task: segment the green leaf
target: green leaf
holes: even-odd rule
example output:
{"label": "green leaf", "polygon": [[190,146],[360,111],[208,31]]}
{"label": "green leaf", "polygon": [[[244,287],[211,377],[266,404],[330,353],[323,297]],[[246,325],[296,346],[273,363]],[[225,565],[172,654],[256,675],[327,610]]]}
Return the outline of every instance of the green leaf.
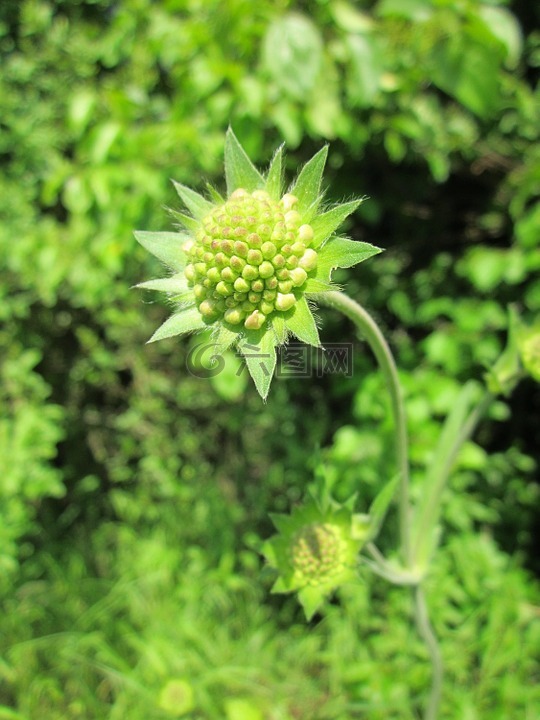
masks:
{"label": "green leaf", "polygon": [[288,335],[288,331],[286,325],[284,316],[275,314],[271,320],[271,324],[275,334],[277,345],[281,345],[285,343]]}
{"label": "green leaf", "polygon": [[174,314],[160,326],[148,341],[150,343],[163,339],[200,329],[205,329],[207,326],[196,306],[193,306],[182,310]]}
{"label": "green leaf", "polygon": [[169,278],[165,278],[146,281],[138,284],[134,286],[135,288],[153,290],[173,294],[188,294],[192,295],[192,291],[189,287],[186,279],[183,274],[177,274]]}
{"label": "green leaf", "polygon": [[225,200],[219,191],[215,188],[209,183],[206,183],[206,187],[210,196],[211,196],[215,203],[220,204],[225,202]]}
{"label": "green leaf", "polygon": [[226,350],[239,338],[238,330],[233,330],[228,327],[222,322],[218,326],[216,331],[211,340],[215,343],[214,352],[218,354],[222,354]]}
{"label": "green leaf", "polygon": [[226,134],[225,151],[225,171],[227,188],[229,195],[238,188],[242,188],[250,192],[264,187],[264,179],[255,167],[240,144],[230,126]]}
{"label": "green leaf", "polygon": [[299,601],[303,608],[307,620],[310,621],[314,615],[326,599],[326,593],[315,587],[307,586],[298,591],[297,596]]}
{"label": "green leaf", "polygon": [[198,193],[187,187],[173,180],[173,184],[178,194],[186,206],[197,220],[201,220],[214,209],[214,205]]}
{"label": "green leaf", "polygon": [[365,198],[359,198],[359,199],[338,205],[328,211],[316,216],[311,222],[314,233],[314,238],[313,247],[318,248],[342,223],[351,213],[355,211]]}
{"label": "green leaf", "polygon": [[174,209],[166,207],[167,212],[171,215],[177,220],[188,230],[195,233],[200,229],[201,225],[198,220],[183,213]]}
{"label": "green leaf", "polygon": [[315,293],[328,292],[339,290],[339,286],[316,278],[307,278],[305,286],[305,291],[306,295],[311,293]]}
{"label": "green leaf", "polygon": [[271,162],[266,179],[266,190],[273,200],[279,201],[282,193],[282,164],[284,147],[283,143],[275,153]]}
{"label": "green leaf", "polygon": [[176,270],[182,270],[186,263],[186,258],[182,248],[184,242],[188,239],[187,235],[181,233],[165,232],[156,232],[136,231],[134,234],[137,241],[147,250],[164,263]]}
{"label": "green leaf", "polygon": [[351,267],[381,252],[381,249],[374,246],[368,243],[350,240],[345,238],[333,237],[318,252],[316,279],[328,282],[330,278],[331,271],[337,267],[346,268]]}
{"label": "green leaf", "polygon": [[267,397],[272,379],[276,363],[275,341],[273,330],[270,328],[258,331],[247,331],[245,336],[238,344],[239,349],[246,361],[246,365],[258,391],[263,400]]}
{"label": "green leaf", "polygon": [[294,306],[285,317],[285,326],[301,341],[317,347],[320,346],[320,342],[315,320],[306,300],[304,296],[296,302]]}
{"label": "green leaf", "polygon": [[[320,190],[323,173],[328,153],[328,146],[325,146],[305,164],[289,191],[298,198],[298,203],[295,209],[305,216],[306,221],[315,214],[320,198]],[[307,210],[311,211],[306,216]]]}

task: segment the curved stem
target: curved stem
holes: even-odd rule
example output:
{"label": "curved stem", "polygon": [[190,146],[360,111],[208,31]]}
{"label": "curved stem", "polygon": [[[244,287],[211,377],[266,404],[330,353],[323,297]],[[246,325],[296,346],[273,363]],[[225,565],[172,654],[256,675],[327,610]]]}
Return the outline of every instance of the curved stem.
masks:
{"label": "curved stem", "polygon": [[400,476],[399,512],[401,545],[405,567],[409,568],[411,564],[411,553],[409,483],[408,438],[406,420],[402,391],[395,362],[389,346],[376,323],[363,307],[345,295],[339,292],[328,292],[314,295],[315,300],[321,304],[339,310],[355,324],[360,334],[369,344],[385,377],[390,394],[394,419],[397,462]]}
{"label": "curved stem", "polygon": [[418,631],[427,646],[430,655],[432,667],[432,684],[428,704],[425,711],[424,720],[435,720],[437,719],[441,696],[443,676],[443,664],[441,655],[437,640],[430,622],[423,589],[419,584],[415,589],[414,594],[415,618]]}

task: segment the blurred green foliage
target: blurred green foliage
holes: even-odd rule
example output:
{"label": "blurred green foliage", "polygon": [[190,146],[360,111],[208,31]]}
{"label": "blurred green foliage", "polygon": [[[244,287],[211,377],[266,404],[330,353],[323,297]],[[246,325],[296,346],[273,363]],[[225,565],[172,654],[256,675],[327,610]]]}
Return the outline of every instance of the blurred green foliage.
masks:
{"label": "blurred green foliage", "polygon": [[[175,202],[170,177],[202,189],[206,179],[220,185],[224,134],[230,122],[253,158],[264,165],[279,142],[287,141],[290,176],[322,143],[330,141],[328,199],[370,194],[347,229],[351,236],[388,248],[386,253],[339,278],[385,327],[398,357],[407,396],[416,477],[430,461],[441,423],[466,378],[480,379],[504,348],[507,303],[517,303],[527,321],[540,312],[539,16],[534,3],[437,0],[319,0],[315,2],[229,0],[4,0],[0,8],[0,348],[0,717],[22,720],[185,717],[195,719],[262,720],[416,717],[430,678],[424,650],[411,628],[408,594],[366,574],[313,627],[305,627],[293,599],[274,599],[257,548],[272,531],[266,514],[286,511],[303,496],[320,456],[343,499],[360,486],[358,505],[362,512],[392,474],[388,407],[383,384],[362,344],[355,345],[355,376],[276,381],[266,406],[240,377],[232,355],[223,376],[204,380],[187,373],[186,359],[196,339],[143,346],[168,311],[152,295],[142,299],[128,287],[160,270],[132,238],[133,229],[171,229],[164,205]],[[534,719],[539,708],[539,586],[520,566],[540,572],[535,545],[540,394],[531,379],[492,409],[491,416],[460,458],[445,505],[446,540],[432,572],[429,600],[449,673],[441,718]],[[350,325],[322,310],[323,341],[350,341]]]}

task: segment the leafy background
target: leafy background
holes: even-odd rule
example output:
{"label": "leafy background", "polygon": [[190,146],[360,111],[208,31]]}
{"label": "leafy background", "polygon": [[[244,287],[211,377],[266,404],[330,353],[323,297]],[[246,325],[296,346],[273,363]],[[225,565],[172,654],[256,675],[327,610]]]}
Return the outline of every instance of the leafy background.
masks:
{"label": "leafy background", "polygon": [[[356,343],[354,381],[334,374],[302,381],[276,380],[265,406],[229,356],[226,375],[203,381],[185,371],[193,341],[143,344],[169,311],[155,297],[130,291],[130,286],[159,272],[157,264],[134,243],[133,229],[171,229],[164,205],[175,205],[171,177],[199,189],[209,180],[221,185],[224,135],[229,122],[257,164],[265,165],[278,143],[287,142],[289,176],[325,142],[329,142],[328,199],[369,195],[346,229],[350,236],[388,248],[385,254],[339,277],[385,328],[399,361],[407,396],[416,494],[441,424],[464,380],[481,378],[504,347],[507,304],[516,302],[528,318],[540,308],[539,10],[534,3],[472,0],[319,0],[315,2],[228,0],[4,0],[0,8],[0,269],[0,599],[0,718],[22,720],[160,718],[251,720],[418,718],[429,682],[427,656],[412,627],[408,593],[365,574],[308,626],[294,599],[270,596],[270,578],[257,549],[272,531],[267,512],[285,512],[305,495],[317,463],[324,462],[340,498],[359,488],[358,509],[363,510],[390,473],[390,421],[384,388],[365,345]],[[499,401],[459,460],[445,504],[445,540],[429,579],[429,602],[447,669],[441,718],[535,720],[540,714],[538,547],[537,527],[540,393],[532,381],[524,381],[512,398]],[[327,342],[351,340],[351,326],[328,311],[320,311]],[[391,516],[381,544],[392,548],[395,533]]]}

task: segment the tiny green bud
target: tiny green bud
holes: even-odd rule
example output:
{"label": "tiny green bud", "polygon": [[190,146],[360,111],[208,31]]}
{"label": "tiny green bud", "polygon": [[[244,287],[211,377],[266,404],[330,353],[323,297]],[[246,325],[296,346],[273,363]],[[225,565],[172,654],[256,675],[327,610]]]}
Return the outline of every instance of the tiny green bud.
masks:
{"label": "tiny green bud", "polygon": [[248,243],[251,248],[257,248],[261,247],[262,243],[262,241],[260,237],[257,233],[251,233],[248,237],[247,239]]}
{"label": "tiny green bud", "polygon": [[258,310],[254,310],[244,321],[244,326],[248,329],[256,330],[260,329],[266,320],[266,316]]}
{"label": "tiny green bud", "polygon": [[297,266],[299,261],[296,255],[291,255],[287,258],[286,263],[286,267],[290,269],[298,267]]}
{"label": "tiny green bud", "polygon": [[290,293],[293,288],[293,283],[289,280],[283,280],[285,281],[280,281],[278,284],[278,288],[280,292],[280,293],[285,294]]}
{"label": "tiny green bud", "polygon": [[296,288],[300,286],[307,280],[307,274],[305,270],[299,267],[290,270],[290,278]]}
{"label": "tiny green bud", "polygon": [[281,199],[280,203],[283,207],[285,211],[290,210],[293,206],[297,204],[298,198],[292,194],[286,193]]}
{"label": "tiny green bud", "polygon": [[230,259],[230,264],[233,269],[237,272],[241,272],[243,268],[246,264],[245,260],[235,255],[233,255]]}
{"label": "tiny green bud", "polygon": [[207,279],[208,279],[214,284],[218,283],[221,279],[221,274],[219,270],[215,267],[211,267],[207,272]]}
{"label": "tiny green bud", "polygon": [[206,290],[202,284],[196,284],[193,289],[194,294],[196,298],[197,299],[201,300],[206,297]]}
{"label": "tiny green bud", "polygon": [[308,272],[316,268],[317,262],[317,254],[315,250],[308,248],[300,259],[299,262],[299,266]]}
{"label": "tiny green bud", "polygon": [[239,324],[243,321],[245,317],[245,313],[237,308],[230,308],[225,311],[224,316],[224,320],[229,323],[235,325]]}
{"label": "tiny green bud", "polygon": [[262,253],[257,249],[249,249],[247,256],[247,260],[249,264],[256,266],[260,265],[263,260]]}
{"label": "tiny green bud", "polygon": [[244,242],[240,241],[236,241],[234,244],[234,252],[239,256],[244,258],[247,257],[248,251],[248,245]]}
{"label": "tiny green bud", "polygon": [[258,200],[266,201],[270,201],[270,197],[266,191],[261,190],[257,190],[253,192],[252,193],[252,197]]}
{"label": "tiny green bud", "polygon": [[233,291],[233,286],[229,283],[223,282],[225,281],[220,281],[216,286],[216,290],[220,295],[227,296],[231,295]]}
{"label": "tiny green bud", "polygon": [[283,294],[278,292],[276,299],[275,304],[276,309],[282,311],[286,311],[293,307],[296,301],[295,295],[291,293]]}
{"label": "tiny green bud", "polygon": [[242,277],[248,281],[255,280],[259,275],[258,269],[252,265],[246,265],[242,271]]}
{"label": "tiny green bud", "polygon": [[309,224],[305,224],[300,226],[298,230],[298,236],[299,240],[305,243],[309,244],[313,239],[314,235],[313,228]]}
{"label": "tiny green bud", "polygon": [[[301,221],[301,217],[299,213],[295,210],[291,210],[285,213],[285,222],[288,227],[297,227]],[[301,227],[306,227],[305,225]]]}
{"label": "tiny green bud", "polygon": [[268,260],[274,257],[277,253],[277,249],[275,245],[271,242],[267,241],[261,247],[261,251],[264,258]]}
{"label": "tiny green bud", "polygon": [[250,289],[250,285],[244,278],[240,277],[234,281],[234,289],[238,292],[243,293],[247,293]]}
{"label": "tiny green bud", "polygon": [[274,267],[271,262],[267,261],[263,261],[259,267],[259,273],[260,277],[264,278],[268,278],[274,275]]}
{"label": "tiny green bud", "polygon": [[263,300],[260,304],[260,310],[266,315],[268,315],[273,312],[274,308],[274,305],[268,302]]}
{"label": "tiny green bud", "polygon": [[217,308],[216,303],[207,299],[199,304],[198,308],[201,314],[205,317],[209,318],[217,314]]}
{"label": "tiny green bud", "polygon": [[237,276],[235,272],[233,271],[231,267],[225,267],[220,273],[222,280],[229,282],[234,282]]}

